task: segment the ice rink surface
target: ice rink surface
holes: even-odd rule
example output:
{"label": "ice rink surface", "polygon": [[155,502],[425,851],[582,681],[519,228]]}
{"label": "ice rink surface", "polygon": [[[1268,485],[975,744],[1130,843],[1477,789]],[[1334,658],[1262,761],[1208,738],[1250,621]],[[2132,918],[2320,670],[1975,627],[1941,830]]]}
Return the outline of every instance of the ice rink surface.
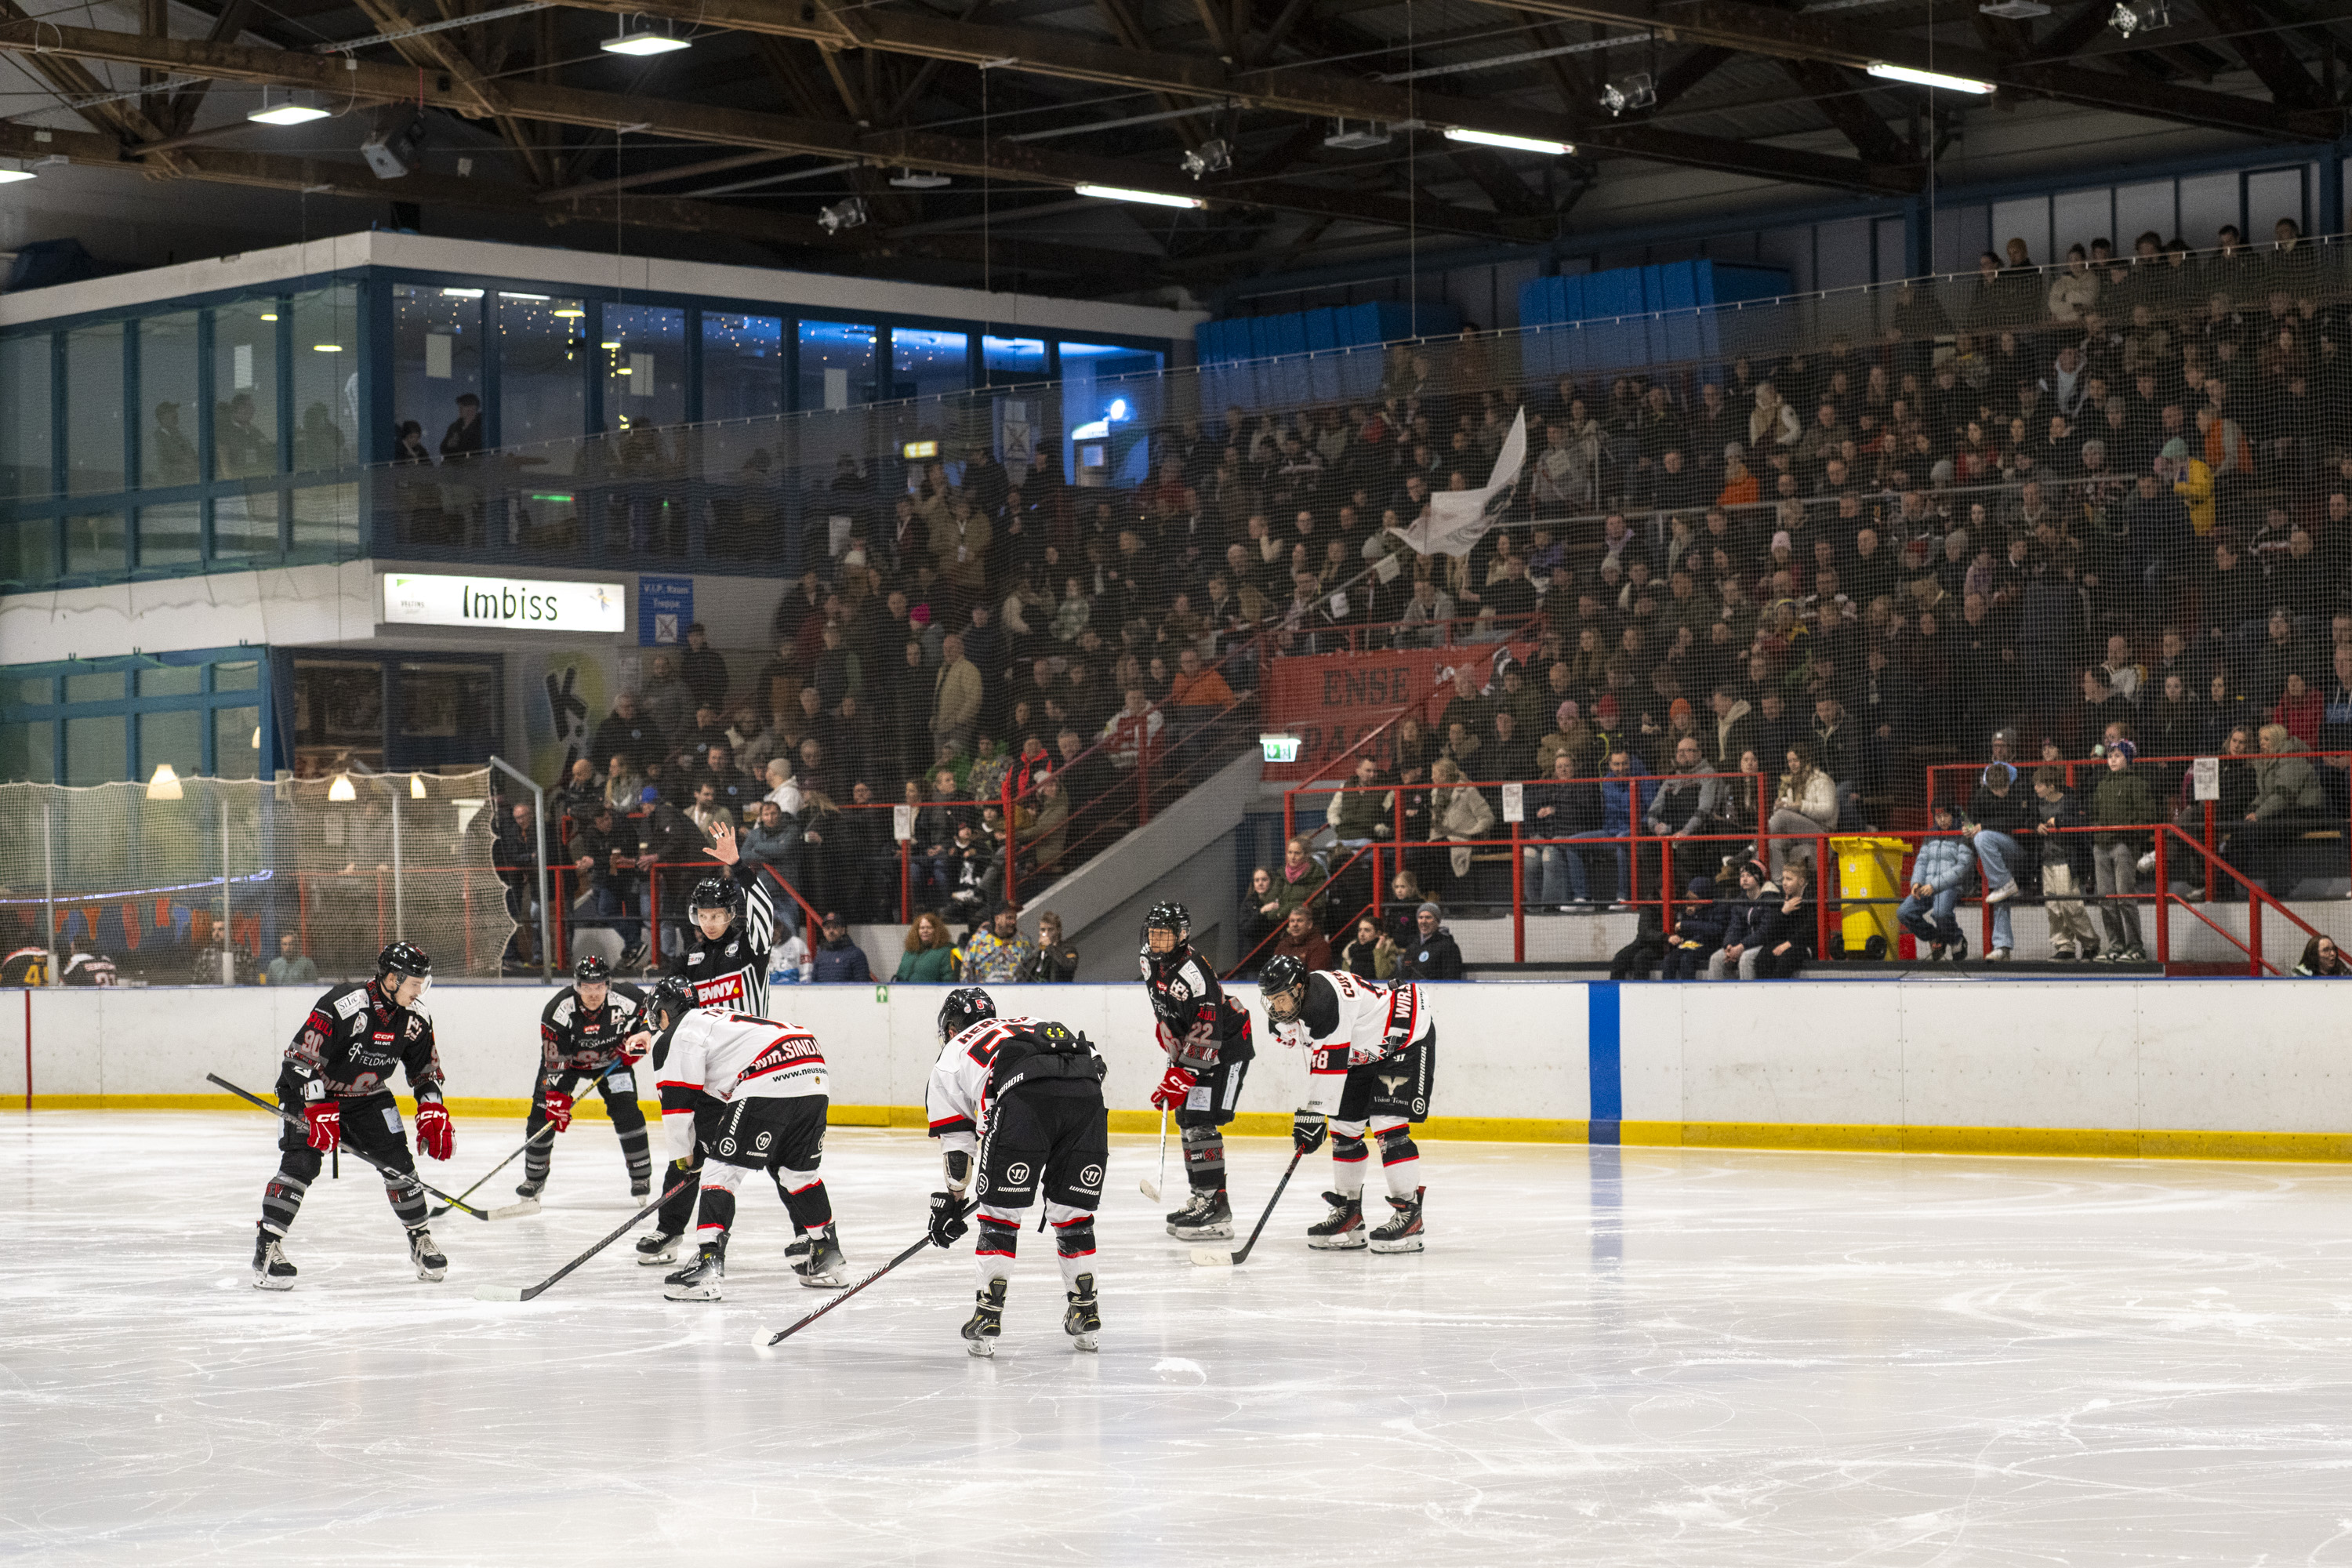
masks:
{"label": "ice rink surface", "polygon": [[[0,1122],[0,1220],[12,1242],[0,1345],[0,1556],[30,1563],[1424,1563],[1846,1564],[2352,1563],[2352,1170],[2316,1166],[1428,1144],[1430,1250],[1416,1258],[1308,1252],[1328,1155],[1304,1165],[1255,1256],[1239,1271],[1194,1268],[1135,1189],[1153,1143],[1117,1139],[1102,1235],[1103,1351],[1074,1354],[1058,1327],[1061,1295],[1046,1239],[1026,1232],[999,1357],[975,1362],[956,1336],[972,1295],[970,1259],[927,1253],[763,1360],[751,1344],[822,1300],[786,1274],[782,1205],[746,1196],[723,1304],[670,1304],[621,1245],[532,1304],[482,1304],[471,1286],[541,1279],[633,1207],[610,1127],[585,1121],[562,1138],[543,1213],[498,1224],[440,1220],[448,1279],[416,1282],[378,1183],[346,1159],[341,1182],[319,1182],[288,1247],[302,1275],[291,1295],[254,1291],[246,1265],[274,1132],[259,1115],[45,1112]],[[919,1234],[937,1160],[919,1134],[837,1131],[824,1163],[853,1268],[861,1273]],[[436,1184],[459,1189],[520,1140],[520,1124],[466,1119]],[[1236,1208],[1262,1206],[1288,1147],[1255,1139],[1233,1145]]]}

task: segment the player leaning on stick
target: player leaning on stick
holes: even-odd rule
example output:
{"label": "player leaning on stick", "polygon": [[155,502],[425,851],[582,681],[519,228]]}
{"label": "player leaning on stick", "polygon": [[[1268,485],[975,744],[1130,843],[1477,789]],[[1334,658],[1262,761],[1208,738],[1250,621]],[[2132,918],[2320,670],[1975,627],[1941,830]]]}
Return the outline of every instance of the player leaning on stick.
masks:
{"label": "player leaning on stick", "polygon": [[559,991],[543,1010],[541,1024],[541,1066],[527,1125],[525,1179],[515,1189],[524,1198],[537,1198],[547,1182],[551,1163],[553,1137],[540,1137],[551,1121],[559,1136],[572,1125],[575,1094],[585,1081],[599,1089],[619,1138],[634,1196],[642,1199],[651,1191],[648,1133],[632,1068],[611,1069],[626,1038],[635,1033],[645,993],[631,984],[612,982],[609,963],[601,955],[581,956],[573,965],[574,984]]}
{"label": "player leaning on stick", "polygon": [[1169,1234],[1189,1240],[1229,1238],[1234,1235],[1222,1128],[1232,1121],[1254,1048],[1251,1016],[1239,1002],[1225,995],[1210,965],[1189,947],[1189,913],[1182,904],[1163,902],[1153,907],[1145,922],[1140,970],[1155,1016],[1157,1039],[1170,1061],[1162,1081],[1150,1097],[1154,1108],[1171,1110],[1181,1136],[1190,1194],[1188,1203],[1166,1216]]}
{"label": "player leaning on stick", "polygon": [[[804,1286],[830,1289],[842,1287],[844,1263],[820,1167],[829,1102],[825,1058],[812,1033],[796,1026],[736,1012],[695,1007],[692,991],[680,980],[664,979],[645,1004],[643,1030],[627,1043],[633,1060],[650,1048],[666,1065],[657,1070],[668,1151],[681,1169],[686,1152],[698,1137],[706,1141],[695,1258],[665,1279],[665,1294],[671,1300],[720,1300],[727,1247],[740,1184],[753,1172],[764,1171],[774,1183],[806,1255],[793,1266]],[[716,1124],[704,1129],[697,1110],[669,1110],[675,1090],[690,1090],[717,1102]]]}
{"label": "player leaning on stick", "polygon": [[1378,1142],[1393,1215],[1368,1237],[1373,1252],[1423,1251],[1423,1186],[1417,1184],[1418,1153],[1410,1128],[1426,1118],[1435,1050],[1434,1030],[1420,987],[1406,982],[1385,987],[1344,972],[1307,972],[1297,958],[1279,954],[1264,964],[1259,984],[1276,1038],[1310,1051],[1308,1103],[1294,1116],[1294,1141],[1301,1153],[1313,1153],[1329,1131],[1336,1191],[1324,1194],[1331,1212],[1308,1231],[1310,1247],[1330,1249],[1367,1246],[1361,1205],[1368,1130]]}
{"label": "player leaning on stick", "polygon": [[301,1114],[303,1127],[281,1126],[279,1170],[266,1186],[252,1264],[257,1289],[290,1290],[298,1274],[280,1247],[327,1155],[345,1141],[402,1174],[386,1180],[386,1196],[406,1231],[410,1258],[421,1280],[439,1280],[448,1266],[427,1228],[426,1205],[388,1080],[395,1066],[403,1068],[417,1103],[415,1120],[417,1147],[433,1159],[446,1161],[453,1152],[453,1129],[443,1102],[444,1084],[431,1020],[418,1005],[430,982],[431,961],[421,949],[402,941],[383,949],[373,983],[339,984],[323,993],[287,1047],[276,1090],[281,1108]]}
{"label": "player leaning on stick", "polygon": [[[727,872],[701,879],[690,894],[686,943],[667,972],[690,986],[697,1005],[764,1016],[768,1007],[770,961],[774,928],[774,907],[758,867],[742,865],[733,826],[722,819],[713,823],[709,854]],[[640,1264],[670,1263],[695,1212],[696,1190],[691,1184],[658,1210],[654,1231],[635,1243]],[[698,1137],[671,1166],[665,1188],[699,1169],[720,1104],[716,1099],[684,1090],[663,1095],[664,1125],[677,1110],[694,1111]],[[657,1047],[653,1064],[657,1079],[663,1073],[663,1054]]]}
{"label": "player leaning on stick", "polygon": [[975,1311],[961,1331],[972,1356],[992,1356],[999,1335],[1021,1225],[1041,1186],[1067,1297],[1064,1326],[1078,1351],[1094,1351],[1100,1324],[1094,1274],[1094,1214],[1100,1202],[1108,1155],[1107,1118],[1101,1089],[1106,1067],[1089,1040],[1060,1023],[1023,1017],[998,1017],[993,1001],[982,988],[966,987],[950,992],[939,1016],[941,1049],[926,1090],[930,1133],[941,1142],[947,1188],[932,1195],[931,1239],[945,1248],[965,1235],[966,1189],[973,1184],[979,1201]]}

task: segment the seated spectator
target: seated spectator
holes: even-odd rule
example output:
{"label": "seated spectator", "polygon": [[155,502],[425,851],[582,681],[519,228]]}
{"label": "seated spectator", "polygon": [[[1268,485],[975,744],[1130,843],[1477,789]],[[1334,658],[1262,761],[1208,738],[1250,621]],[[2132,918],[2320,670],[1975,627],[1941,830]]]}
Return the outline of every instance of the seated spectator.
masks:
{"label": "seated spectator", "polygon": [[1242,899],[1240,942],[1244,961],[1252,973],[1266,954],[1265,945],[1286,923],[1287,913],[1284,907],[1271,870],[1261,866],[1253,869],[1249,887]]}
{"label": "seated spectator", "polygon": [[1066,984],[1074,982],[1079,960],[1078,951],[1065,942],[1063,919],[1055,910],[1046,910],[1038,915],[1038,961],[1034,979],[1042,983]]}
{"label": "seated spectator", "polygon": [[901,960],[893,977],[893,984],[950,984],[955,981],[955,952],[948,922],[930,910],[919,911],[906,931]]}
{"label": "seated spectator", "polygon": [[1927,961],[1938,963],[1949,955],[1956,963],[1968,957],[1968,942],[1953,914],[1973,878],[1975,854],[1969,836],[1960,832],[1957,804],[1948,798],[1936,801],[1931,816],[1937,837],[1924,837],[1918,844],[1912,868],[1908,894],[1897,907],[1896,917],[1902,928],[1927,945]]}
{"label": "seated spectator", "polygon": [[[1795,745],[1785,752],[1788,771],[1782,775],[1769,826],[1769,834],[1811,836],[1833,832],[1837,826],[1837,802],[1834,781],[1813,763],[1809,748]],[[1790,847],[1785,838],[1775,837],[1770,843],[1770,862],[1775,881],[1785,864]],[[1810,853],[1810,844],[1798,847]]]}
{"label": "seated spectator", "polygon": [[1339,968],[1369,981],[1386,982],[1395,975],[1399,961],[1399,947],[1373,917],[1367,913],[1358,920],[1352,938],[1337,954]]}
{"label": "seated spectator", "polygon": [[1759,953],[1755,968],[1756,979],[1793,979],[1814,955],[1816,913],[1808,894],[1811,880],[1811,866],[1806,859],[1791,856],[1780,877],[1780,899],[1765,900],[1763,920],[1753,939]]}
{"label": "seated spectator", "polygon": [[298,934],[289,931],[280,935],[278,955],[271,959],[266,970],[266,983],[271,985],[310,985],[318,984],[319,973],[311,958],[299,951]]}
{"label": "seated spectator", "polygon": [[1321,898],[1327,879],[1323,868],[1312,858],[1307,839],[1296,836],[1286,843],[1284,862],[1274,880],[1278,909],[1275,912],[1276,920],[1286,918],[1292,908],[1307,903],[1319,926],[1321,916]]}
{"label": "seated spectator", "polygon": [[996,909],[988,931],[967,941],[964,948],[961,978],[966,984],[1005,984],[1028,980],[1035,967],[1037,950],[1018,930],[1018,911],[1009,903]]}
{"label": "seated spectator", "polygon": [[827,911],[821,919],[821,939],[813,954],[813,980],[817,983],[870,982],[873,978],[866,952],[849,938],[845,921],[840,911]]}
{"label": "seated spectator", "polygon": [[1717,900],[1722,906],[1723,930],[1719,947],[1706,958],[1706,977],[1712,981],[1728,978],[1754,979],[1763,955],[1758,942],[1768,908],[1763,900],[1767,880],[1764,867],[1751,858],[1742,862],[1737,869],[1738,896]]}
{"label": "seated spectator", "polygon": [[1332,954],[1328,941],[1316,926],[1307,906],[1300,905],[1290,909],[1269,955],[1297,957],[1310,972],[1332,968]]}
{"label": "seated spectator", "polygon": [[1678,913],[1675,925],[1665,940],[1661,978],[1671,981],[1701,979],[1705,974],[1707,963],[1721,946],[1733,908],[1728,900],[1718,896],[1716,881],[1707,876],[1692,877],[1686,888],[1688,901]]}
{"label": "seated spectator", "polygon": [[[2262,756],[2254,764],[2255,795],[2240,825],[2231,831],[2221,858],[2272,898],[2284,898],[2301,873],[2292,866],[2294,847],[2305,833],[2326,816],[2326,794],[2309,758],[2292,754],[2309,749],[2282,724],[2263,725],[2257,738]],[[2233,884],[2222,891],[2225,899],[2242,896]],[[2341,847],[2332,852],[2337,869],[2344,864]]]}
{"label": "seated spectator", "polygon": [[1463,978],[1463,962],[1460,950],[1450,931],[1442,925],[1442,908],[1434,901],[1424,901],[1416,908],[1414,939],[1402,946],[1395,975],[1404,981],[1452,981]]}
{"label": "seated spectator", "polygon": [[1457,883],[1470,878],[1474,852],[1467,842],[1485,837],[1495,822],[1495,813],[1480,792],[1466,785],[1462,771],[1451,758],[1444,758],[1433,767],[1431,808],[1432,834],[1453,844],[1447,854],[1451,870]]}
{"label": "seated spectator", "polygon": [[2333,938],[2320,932],[2309,938],[2294,972],[2299,977],[2352,977],[2352,963],[2348,963]]}

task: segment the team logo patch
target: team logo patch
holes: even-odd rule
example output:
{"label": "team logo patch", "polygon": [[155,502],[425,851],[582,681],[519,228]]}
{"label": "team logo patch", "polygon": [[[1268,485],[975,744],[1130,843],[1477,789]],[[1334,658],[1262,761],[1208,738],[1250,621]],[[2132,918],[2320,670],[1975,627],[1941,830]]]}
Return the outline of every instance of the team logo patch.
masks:
{"label": "team logo patch", "polygon": [[1426,1100],[1418,1098],[1412,1101],[1412,1110],[1414,1115],[1424,1115],[1426,1111]]}
{"label": "team logo patch", "polygon": [[765,1152],[772,1142],[772,1134],[762,1131],[753,1142],[753,1152]]}
{"label": "team logo patch", "polygon": [[1167,991],[1171,999],[1180,1003],[1188,1000],[1192,994],[1191,988],[1181,977],[1170,981]]}
{"label": "team logo patch", "polygon": [[1100,1186],[1103,1179],[1104,1172],[1102,1165],[1095,1164],[1086,1167],[1080,1173],[1077,1184],[1081,1188],[1095,1189]]}
{"label": "team logo patch", "polygon": [[1025,1184],[1030,1178],[1031,1169],[1025,1163],[1015,1163],[1007,1168],[1005,1173],[1008,1184],[1015,1187]]}
{"label": "team logo patch", "polygon": [[335,1006],[337,1014],[341,1016],[348,1018],[362,1011],[368,1005],[364,992],[355,991],[337,1000]]}
{"label": "team logo patch", "polygon": [[721,1138],[716,1152],[722,1156],[731,1155],[737,1151],[737,1142],[730,1136]]}
{"label": "team logo patch", "polygon": [[422,1020],[413,1016],[406,1020],[404,1028],[404,1033],[406,1039],[415,1040],[420,1036],[423,1026]]}
{"label": "team logo patch", "polygon": [[1378,1079],[1387,1095],[1393,1097],[1403,1085],[1411,1080],[1410,1075],[1380,1075]]}

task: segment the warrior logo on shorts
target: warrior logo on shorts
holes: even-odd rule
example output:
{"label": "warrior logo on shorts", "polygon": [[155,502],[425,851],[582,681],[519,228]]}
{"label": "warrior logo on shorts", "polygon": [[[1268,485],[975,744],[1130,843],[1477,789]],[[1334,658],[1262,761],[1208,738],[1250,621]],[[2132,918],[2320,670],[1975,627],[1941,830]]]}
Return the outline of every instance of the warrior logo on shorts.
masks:
{"label": "warrior logo on shorts", "polygon": [[1008,1184],[1015,1187],[1027,1184],[1031,1173],[1030,1167],[1024,1163],[1015,1163],[1008,1167],[1005,1173]]}
{"label": "warrior logo on shorts", "polygon": [[1080,1173],[1077,1184],[1080,1187],[1087,1189],[1097,1189],[1102,1182],[1104,1173],[1103,1167],[1097,1164],[1087,1166]]}
{"label": "warrior logo on shorts", "polygon": [[753,1152],[765,1152],[772,1142],[772,1134],[763,1131],[756,1138],[753,1144]]}
{"label": "warrior logo on shorts", "polygon": [[1418,1098],[1413,1100],[1412,1108],[1413,1115],[1422,1115],[1426,1113],[1426,1100]]}
{"label": "warrior logo on shorts", "polygon": [[721,1156],[733,1154],[737,1149],[736,1140],[730,1136],[721,1139],[717,1151]]}

